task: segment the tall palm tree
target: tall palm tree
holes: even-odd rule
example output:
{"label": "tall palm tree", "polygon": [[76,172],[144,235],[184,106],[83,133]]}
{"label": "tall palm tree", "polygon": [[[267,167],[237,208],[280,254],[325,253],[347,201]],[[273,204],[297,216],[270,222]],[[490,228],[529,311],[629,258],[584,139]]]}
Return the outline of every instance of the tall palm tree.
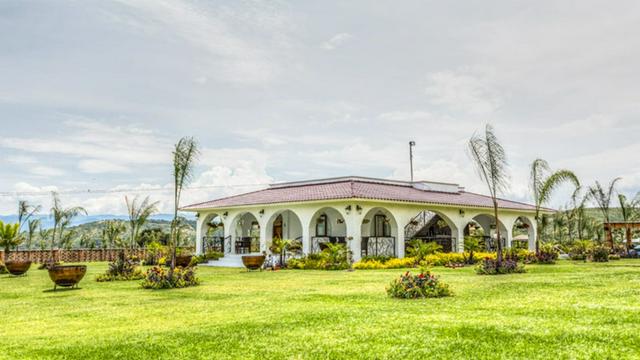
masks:
{"label": "tall palm tree", "polygon": [[57,239],[60,245],[62,242],[65,229],[69,226],[74,218],[82,214],[87,215],[87,213],[85,209],[81,207],[74,207],[64,208],[60,200],[59,196],[56,192],[52,192],[52,206],[50,212],[54,222],[54,226],[52,230],[51,248],[50,246],[52,262],[53,260],[53,251]]}
{"label": "tall palm tree", "polygon": [[626,223],[625,228],[626,245],[627,251],[632,247],[631,238],[631,228],[628,223],[633,220],[637,218],[637,214],[640,203],[640,192],[631,200],[627,200],[627,197],[623,194],[618,194],[618,199],[621,212],[623,220]]}
{"label": "tall palm tree", "polygon": [[124,247],[124,245],[121,236],[126,231],[126,227],[121,221],[115,220],[107,220],[104,224],[103,231],[102,229],[103,248],[106,248],[108,246],[112,248],[115,246],[120,247]]}
{"label": "tall palm tree", "polygon": [[179,234],[179,223],[178,214],[180,199],[184,188],[192,180],[196,160],[199,155],[198,145],[195,139],[191,137],[182,137],[175,146],[173,153],[174,199],[174,217],[171,226],[171,264],[169,276],[172,277],[175,268],[176,256],[176,250]]}
{"label": "tall palm tree", "polygon": [[508,189],[509,177],[507,173],[508,163],[504,149],[498,140],[491,125],[487,124],[485,128],[485,132],[484,137],[474,134],[469,142],[469,146],[470,154],[475,163],[476,169],[480,177],[486,184],[492,199],[496,224],[497,246],[497,267],[502,266],[502,244],[500,235],[500,231],[498,209],[498,195]]}
{"label": "tall palm tree", "polygon": [[150,198],[148,196],[140,203],[138,203],[138,196],[130,200],[126,195],[125,200],[128,210],[130,238],[130,247],[133,248],[137,245],[140,230],[148,220],[151,215],[157,211],[158,202],[150,202]]}
{"label": "tall palm tree", "polygon": [[[553,193],[559,186],[566,182],[572,183],[577,189],[580,185],[579,180],[572,171],[564,169],[552,172],[547,162],[542,159],[535,159],[531,165],[530,180],[530,184],[533,194],[535,206],[535,212],[536,228],[539,230],[541,226],[540,212],[542,207],[548,204]],[[536,253],[539,253],[540,236],[537,232],[535,245]]]}
{"label": "tall palm tree", "polygon": [[575,221],[575,227],[576,233],[578,240],[586,240],[585,233],[587,229],[588,215],[586,211],[586,204],[589,200],[590,196],[588,192],[581,196],[582,187],[578,187],[574,192],[571,199],[572,207],[571,209],[572,217]]}
{"label": "tall palm tree", "polygon": [[[622,179],[619,177],[614,179],[613,179],[607,188],[603,188],[601,184],[597,180],[594,185],[589,188],[589,192],[591,197],[596,203],[596,204],[601,211],[603,215],[605,224],[610,222],[610,207],[612,196],[614,195],[616,183]],[[608,241],[610,242],[610,246],[613,247],[613,240],[611,236],[609,231],[606,236]]]}

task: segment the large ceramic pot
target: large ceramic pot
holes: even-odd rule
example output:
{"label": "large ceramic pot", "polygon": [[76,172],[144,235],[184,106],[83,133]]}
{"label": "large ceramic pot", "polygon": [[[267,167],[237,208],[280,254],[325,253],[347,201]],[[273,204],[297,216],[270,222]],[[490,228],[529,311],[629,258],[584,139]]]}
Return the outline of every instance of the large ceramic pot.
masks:
{"label": "large ceramic pot", "polygon": [[9,261],[5,263],[5,266],[10,274],[16,276],[22,275],[26,273],[29,269],[31,265],[31,261]]}
{"label": "large ceramic pot", "polygon": [[54,290],[56,290],[57,286],[68,287],[77,287],[77,285],[82,279],[86,273],[87,268],[86,265],[58,265],[52,267],[48,270],[49,276],[54,283]]}
{"label": "large ceramic pot", "polygon": [[245,267],[250,270],[256,270],[261,268],[265,260],[265,255],[245,255],[247,256],[242,256],[242,261]]}
{"label": "large ceramic pot", "polygon": [[189,266],[191,262],[192,258],[191,254],[187,256],[176,256],[176,266],[185,268]]}

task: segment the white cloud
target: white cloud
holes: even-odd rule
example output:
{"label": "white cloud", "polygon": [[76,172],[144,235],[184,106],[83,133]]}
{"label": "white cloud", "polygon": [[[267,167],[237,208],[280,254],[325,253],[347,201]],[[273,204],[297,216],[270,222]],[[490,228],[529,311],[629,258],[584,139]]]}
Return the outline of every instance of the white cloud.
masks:
{"label": "white cloud", "polygon": [[333,36],[333,37],[326,41],[322,44],[322,48],[325,50],[330,51],[342,46],[346,43],[353,39],[353,35],[352,35],[348,33],[340,33]]}
{"label": "white cloud", "polygon": [[473,114],[485,114],[494,112],[499,109],[502,102],[502,99],[498,92],[489,85],[487,81],[468,71],[444,71],[430,74],[427,79],[429,83],[426,89],[426,93],[431,103],[445,106],[453,110],[463,111]]}
{"label": "white cloud", "polygon": [[53,167],[42,165],[37,165],[35,166],[30,166],[28,169],[29,172],[35,175],[43,177],[56,177],[61,176],[65,174],[65,172],[59,169]]}
{"label": "white cloud", "polygon": [[129,172],[132,170],[127,167],[107,161],[103,160],[95,159],[90,159],[88,160],[82,160],[78,162],[78,168],[82,171],[89,174],[117,173]]}

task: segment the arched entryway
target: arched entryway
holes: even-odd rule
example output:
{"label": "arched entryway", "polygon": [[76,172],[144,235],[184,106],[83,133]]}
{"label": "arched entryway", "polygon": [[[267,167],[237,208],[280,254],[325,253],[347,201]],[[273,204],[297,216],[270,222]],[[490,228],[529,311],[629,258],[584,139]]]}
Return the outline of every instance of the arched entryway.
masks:
{"label": "arched entryway", "polygon": [[419,240],[426,243],[433,242],[441,246],[443,252],[452,252],[457,250],[457,246],[458,240],[455,235],[457,231],[453,222],[446,215],[430,210],[424,210],[415,215],[404,228],[405,236],[405,241],[407,245],[413,240]]}
{"label": "arched entryway", "polygon": [[325,243],[342,244],[346,244],[346,223],[344,217],[337,209],[330,207],[326,207],[317,211],[312,217],[309,226],[309,231],[311,243],[310,248],[310,253],[317,253],[321,251],[326,247]]}
{"label": "arched entryway", "polygon": [[213,251],[218,252],[227,253],[231,252],[230,245],[230,241],[226,241],[229,244],[225,244],[224,231],[224,224],[222,216],[218,214],[208,214],[202,224],[203,228],[201,229],[202,239],[202,250],[204,253]]}
{"label": "arched entryway", "polygon": [[239,254],[256,253],[260,252],[260,225],[255,215],[249,212],[238,214],[231,224],[231,233],[233,238],[232,245],[232,253]]}
{"label": "arched entryway", "polygon": [[[482,248],[486,251],[497,251],[497,234],[495,216],[488,214],[480,214],[473,217],[471,221],[465,226],[465,235],[474,233],[477,237],[481,236],[479,242]],[[508,236],[507,229],[501,221],[499,221],[500,239],[503,248],[507,248],[507,240]]]}
{"label": "arched entryway", "polygon": [[529,249],[531,245],[535,246],[535,233],[533,225],[531,221],[527,217],[521,216],[514,221],[512,229],[512,240],[511,247],[518,249]]}
{"label": "arched entryway", "polygon": [[393,215],[387,210],[379,206],[368,211],[364,217],[361,226],[361,256],[397,256],[396,245],[398,230],[398,225]]}

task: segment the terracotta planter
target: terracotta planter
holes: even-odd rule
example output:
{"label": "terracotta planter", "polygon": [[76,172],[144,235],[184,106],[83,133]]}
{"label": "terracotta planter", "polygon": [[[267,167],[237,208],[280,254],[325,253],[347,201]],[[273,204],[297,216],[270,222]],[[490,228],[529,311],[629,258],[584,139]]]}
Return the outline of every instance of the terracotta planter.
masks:
{"label": "terracotta planter", "polygon": [[5,263],[5,266],[10,274],[16,276],[22,275],[26,273],[29,269],[31,265],[31,261],[10,261]]}
{"label": "terracotta planter", "polygon": [[242,256],[242,261],[245,267],[250,270],[256,270],[261,268],[264,262],[266,257],[263,255],[249,255],[245,256]]}
{"label": "terracotta planter", "polygon": [[49,276],[54,283],[54,290],[56,290],[57,286],[68,287],[77,287],[77,285],[82,279],[86,273],[87,268],[86,265],[58,265],[54,266],[48,270]]}
{"label": "terracotta planter", "polygon": [[185,268],[189,266],[191,262],[192,258],[192,256],[188,255],[190,256],[176,256],[176,266]]}

